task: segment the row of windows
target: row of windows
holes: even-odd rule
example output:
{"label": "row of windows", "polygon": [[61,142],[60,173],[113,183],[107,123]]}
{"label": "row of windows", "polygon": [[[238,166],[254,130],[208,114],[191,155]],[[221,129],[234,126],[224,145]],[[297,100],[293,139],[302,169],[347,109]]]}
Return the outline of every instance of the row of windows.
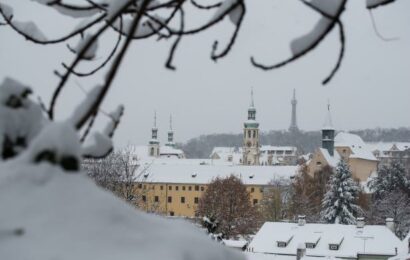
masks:
{"label": "row of windows", "polygon": [[[184,196],[183,196],[181,198],[180,196],[180,201],[183,205],[186,201],[186,200]],[[168,203],[172,203],[173,198],[171,197],[173,196],[168,196],[167,201]],[[199,203],[199,199],[198,197],[194,197],[194,204],[198,204]],[[154,196],[154,202],[160,202],[159,197],[160,196]],[[142,197],[142,201],[145,202],[147,201],[147,198],[144,194]]]}
{"label": "row of windows", "polygon": [[[195,191],[204,191],[205,189],[205,187],[204,186],[194,185],[196,186],[181,186],[181,190],[186,191],[184,190],[192,191],[193,187]],[[138,184],[138,188],[141,189],[147,189],[147,185]],[[179,190],[179,186],[174,186],[174,188],[177,192]],[[168,188],[168,190],[173,190],[173,186],[169,185]],[[162,185],[160,185],[160,190],[164,190],[164,186]],[[154,191],[155,189],[155,185],[152,185],[151,187]]]}
{"label": "row of windows", "polygon": [[[247,189],[250,190],[250,193],[254,193],[255,192],[255,188],[253,187],[249,188],[251,189]],[[261,188],[263,187],[259,188],[260,193],[263,193],[263,188]]]}

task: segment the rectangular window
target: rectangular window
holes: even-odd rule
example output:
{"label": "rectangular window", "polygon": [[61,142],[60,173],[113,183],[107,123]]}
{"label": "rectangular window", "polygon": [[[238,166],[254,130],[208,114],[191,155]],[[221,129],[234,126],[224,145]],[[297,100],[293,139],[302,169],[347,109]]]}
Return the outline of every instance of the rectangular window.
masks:
{"label": "rectangular window", "polygon": [[160,189],[161,190],[163,190],[163,186],[161,184]]}
{"label": "rectangular window", "polygon": [[174,212],[172,211],[171,210],[169,214],[171,215],[169,216],[174,216]]}
{"label": "rectangular window", "polygon": [[188,190],[191,191],[192,189],[192,187],[190,186],[188,186]]}
{"label": "rectangular window", "polygon": [[142,184],[138,184],[138,188],[141,189],[142,189]]}
{"label": "rectangular window", "polygon": [[252,187],[250,191],[252,194],[254,191],[254,187]]}
{"label": "rectangular window", "polygon": [[185,203],[185,197],[181,197],[181,203]]}
{"label": "rectangular window", "polygon": [[201,191],[204,191],[204,186],[201,186]]}
{"label": "rectangular window", "polygon": [[199,198],[197,197],[194,198],[194,203],[197,204],[199,203]]}
{"label": "rectangular window", "polygon": [[155,202],[159,202],[159,197],[157,196],[155,196],[154,199]]}
{"label": "rectangular window", "polygon": [[175,190],[178,191],[179,190],[179,186],[175,186]]}
{"label": "rectangular window", "polygon": [[185,191],[186,187],[185,189],[185,186],[182,186],[182,190]]}
{"label": "rectangular window", "polygon": [[170,196],[168,196],[168,203],[172,203],[172,197]]}
{"label": "rectangular window", "polygon": [[145,202],[146,202],[146,196],[144,194],[142,197],[142,201]]}
{"label": "rectangular window", "polygon": [[172,186],[167,187],[170,189],[168,190],[172,190]]}
{"label": "rectangular window", "polygon": [[199,191],[199,186],[197,185],[195,185],[195,191]]}
{"label": "rectangular window", "polygon": [[258,199],[253,199],[253,205],[256,205],[258,203]]}

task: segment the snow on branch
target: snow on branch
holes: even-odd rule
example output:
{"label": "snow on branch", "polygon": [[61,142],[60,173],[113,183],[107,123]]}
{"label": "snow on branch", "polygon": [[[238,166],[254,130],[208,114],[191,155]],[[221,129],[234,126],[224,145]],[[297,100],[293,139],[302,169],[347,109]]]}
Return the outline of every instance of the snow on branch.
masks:
{"label": "snow on branch", "polygon": [[85,114],[89,113],[90,110],[93,110],[93,105],[96,101],[100,94],[102,90],[102,86],[98,85],[98,86],[94,87],[87,95],[85,99],[74,111],[69,120],[76,129],[80,129],[82,125],[81,126],[79,122],[84,118]]}
{"label": "snow on branch", "polygon": [[75,48],[71,48],[68,44],[67,46],[74,54],[78,54],[79,53],[84,49],[87,44],[90,44],[90,46],[84,53],[81,58],[85,60],[92,60],[95,58],[98,47],[98,41],[96,40],[89,43],[90,40],[91,42],[92,36],[92,35],[88,33],[85,37],[81,38],[76,47]]}
{"label": "snow on branch", "polygon": [[380,6],[386,5],[394,2],[396,0],[366,0],[366,8],[368,9],[372,9],[376,8]]}
{"label": "snow on branch", "polygon": [[[119,124],[124,111],[124,105],[119,105],[116,110],[109,114],[110,120],[107,124],[102,132],[97,132],[93,134],[91,144],[88,144],[83,147],[82,150],[83,157],[88,158],[103,158],[107,156],[113,149],[112,137],[113,137],[115,131]],[[90,120],[94,120],[94,116],[93,118]]]}
{"label": "snow on branch", "polygon": [[341,45],[340,53],[336,65],[329,76],[323,80],[322,84],[327,84],[332,78],[339,68],[343,57],[345,40],[343,26],[340,17],[344,10],[346,4],[346,0],[333,0],[331,1],[315,0],[310,2],[302,1],[304,3],[322,15],[322,16],[313,29],[307,34],[293,40],[290,45],[293,56],[283,61],[273,65],[265,65],[256,61],[254,57],[251,57],[251,62],[254,66],[263,70],[270,70],[282,67],[300,58],[316,48],[332,30],[336,24],[338,25]]}

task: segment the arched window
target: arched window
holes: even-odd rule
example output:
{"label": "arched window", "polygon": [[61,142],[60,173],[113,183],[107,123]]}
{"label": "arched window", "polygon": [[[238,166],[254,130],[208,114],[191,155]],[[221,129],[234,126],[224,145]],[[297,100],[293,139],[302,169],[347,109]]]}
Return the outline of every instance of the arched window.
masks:
{"label": "arched window", "polygon": [[151,147],[150,155],[153,156],[154,156],[154,151],[155,151],[154,147]]}

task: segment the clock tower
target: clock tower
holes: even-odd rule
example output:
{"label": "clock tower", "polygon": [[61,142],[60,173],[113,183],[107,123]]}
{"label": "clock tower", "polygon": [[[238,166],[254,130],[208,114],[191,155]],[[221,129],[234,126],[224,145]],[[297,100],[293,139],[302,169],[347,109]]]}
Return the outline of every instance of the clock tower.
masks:
{"label": "clock tower", "polygon": [[251,91],[251,103],[248,109],[248,119],[244,122],[243,143],[243,157],[242,161],[243,165],[259,165],[260,148],[259,137],[259,124],[256,120],[256,109],[254,105],[253,92],[253,88]]}

